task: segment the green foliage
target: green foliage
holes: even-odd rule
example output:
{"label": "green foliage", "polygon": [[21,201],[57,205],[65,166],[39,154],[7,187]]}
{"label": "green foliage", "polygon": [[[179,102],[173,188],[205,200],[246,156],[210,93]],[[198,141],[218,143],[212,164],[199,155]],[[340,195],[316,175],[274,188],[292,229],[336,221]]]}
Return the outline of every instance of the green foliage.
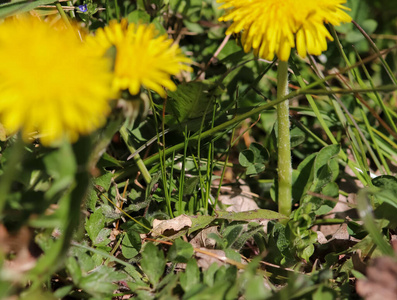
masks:
{"label": "green foliage", "polygon": [[267,165],[265,165],[268,161],[268,155],[265,149],[261,145],[256,143],[252,143],[249,148],[243,151],[239,155],[239,162],[242,166],[247,168],[246,173],[248,175],[256,175],[264,171]]}
{"label": "green foliage", "polygon": [[[277,160],[275,102],[277,85],[274,62],[266,62],[242,50],[238,34],[225,40],[226,25],[218,22],[221,13],[215,0],[195,1],[103,1],[74,2],[75,6],[87,3],[89,11],[84,13],[76,11],[75,20],[84,22],[90,33],[116,19],[124,18],[133,23],[152,23],[161,34],[168,34],[192,60],[193,73],[173,77],[178,89],[167,92],[167,99],[161,99],[149,90],[142,90],[142,99],[135,100],[146,107],[135,110],[150,112],[128,123],[113,114],[103,129],[73,144],[61,143],[56,147],[44,149],[37,140],[30,145],[20,144],[18,136],[7,137],[0,125],[0,203],[1,213],[0,236],[0,297],[102,299],[120,299],[124,296],[140,299],[350,299],[358,296],[354,282],[365,277],[363,264],[375,257],[395,254],[390,244],[397,227],[397,180],[394,173],[397,162],[395,94],[389,92],[396,89],[395,20],[396,8],[391,1],[348,0],[352,17],[367,34],[362,33],[354,24],[346,24],[330,30],[335,40],[320,57],[298,58],[293,51],[290,63],[291,136],[293,180],[293,213],[287,217],[276,212]],[[39,7],[52,1],[16,1],[0,3],[0,18],[32,10],[41,15],[49,14],[48,8]],[[153,221],[171,219],[186,214],[192,223],[175,230],[171,229],[154,238],[152,234]],[[335,206],[346,199],[348,208],[333,215]],[[324,230],[326,241],[319,239],[325,225],[337,228],[330,233]],[[221,198],[242,200],[228,207]],[[247,202],[260,208],[240,211]],[[7,269],[8,260],[12,260],[15,270]],[[60,53],[60,59],[67,59],[67,53]],[[339,232],[347,232],[345,237],[339,238]],[[22,261],[25,254],[32,261]]]}

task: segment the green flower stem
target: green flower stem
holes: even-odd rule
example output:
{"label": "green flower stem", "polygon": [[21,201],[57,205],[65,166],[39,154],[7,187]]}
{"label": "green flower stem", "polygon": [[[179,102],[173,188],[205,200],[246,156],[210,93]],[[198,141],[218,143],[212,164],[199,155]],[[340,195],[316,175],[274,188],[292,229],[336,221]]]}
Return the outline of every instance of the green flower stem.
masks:
{"label": "green flower stem", "polygon": [[61,2],[55,2],[55,5],[58,11],[61,16],[61,17],[67,26],[67,27],[71,28],[72,27],[68,18],[62,7],[63,6],[59,3]]}
{"label": "green flower stem", "polygon": [[[289,105],[289,101],[283,101],[277,105],[278,138],[278,203],[279,213],[289,216],[291,212],[292,202],[292,177],[291,158],[290,135]],[[278,65],[277,88],[277,99],[283,99],[288,93],[288,62],[279,61]]]}
{"label": "green flower stem", "polygon": [[[135,161],[146,183],[149,184],[151,181],[151,176],[139,154],[136,154],[133,158]],[[131,154],[135,153],[136,151],[129,139],[129,134],[125,126],[122,126],[120,130],[119,131],[121,135],[121,136],[129,150]]]}

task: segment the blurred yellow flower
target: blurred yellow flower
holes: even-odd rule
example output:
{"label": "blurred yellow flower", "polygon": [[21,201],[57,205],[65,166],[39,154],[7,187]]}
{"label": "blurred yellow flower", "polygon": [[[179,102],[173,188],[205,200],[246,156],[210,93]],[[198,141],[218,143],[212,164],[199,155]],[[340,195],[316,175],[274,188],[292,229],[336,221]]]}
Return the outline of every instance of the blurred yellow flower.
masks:
{"label": "blurred yellow flower", "polygon": [[350,10],[342,5],[347,0],[307,0],[303,1],[289,0],[249,0],[245,1],[237,0],[219,0],[217,1],[224,4],[219,8],[225,9],[225,15],[218,20],[221,21],[227,21],[232,20],[233,22],[226,32],[226,34],[238,33],[242,30],[242,44],[246,53],[253,47],[255,55],[265,59],[272,60],[276,54],[281,61],[288,61],[290,54],[291,48],[296,48],[299,55],[304,58],[308,54],[319,55],[327,49],[327,39],[334,40],[323,23],[339,26],[341,22],[351,22],[351,17],[343,11]]}
{"label": "blurred yellow flower", "polygon": [[128,89],[131,95],[139,94],[141,86],[153,90],[164,97],[165,95],[164,87],[170,90],[175,90],[176,86],[171,79],[171,76],[179,74],[182,70],[191,71],[191,69],[188,65],[191,61],[184,56],[180,48],[170,39],[165,35],[159,35],[153,25],[137,25],[133,23],[128,24],[127,20],[123,19],[120,24],[113,20],[107,27],[97,30],[95,37],[87,37],[87,42],[91,44],[93,48],[102,51],[102,55],[113,46],[116,48],[116,55],[114,69],[113,89],[118,90],[124,90]]}
{"label": "blurred yellow flower", "polygon": [[109,101],[111,96],[111,82],[112,78],[110,60],[92,55],[89,48],[78,39],[75,29],[55,29],[41,19],[32,17],[25,17],[18,19],[7,20],[0,25],[0,122],[9,130],[13,132],[20,130],[25,141],[31,140],[33,133],[38,131],[41,142],[46,146],[65,138],[72,142],[76,141],[80,135],[88,134],[103,125],[110,110]]}

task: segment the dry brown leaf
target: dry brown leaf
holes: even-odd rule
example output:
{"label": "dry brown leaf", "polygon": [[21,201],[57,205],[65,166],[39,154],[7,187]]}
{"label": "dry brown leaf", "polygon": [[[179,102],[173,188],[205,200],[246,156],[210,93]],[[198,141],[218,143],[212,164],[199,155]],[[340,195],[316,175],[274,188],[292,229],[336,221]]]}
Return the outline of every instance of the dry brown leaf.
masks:
{"label": "dry brown leaf", "polygon": [[218,226],[211,226],[200,231],[190,242],[190,243],[194,248],[198,248],[202,247],[210,249],[212,249],[215,247],[216,243],[215,239],[208,238],[208,234],[213,233],[218,234]]}
{"label": "dry brown leaf", "polygon": [[393,258],[389,257],[380,257],[372,260],[371,265],[367,269],[367,279],[361,279],[357,281],[356,288],[358,294],[362,297],[367,300],[397,300],[397,262]]}
{"label": "dry brown leaf", "polygon": [[6,260],[4,263],[4,270],[3,270],[6,274],[6,276],[12,278],[12,280],[17,280],[21,274],[29,270],[35,266],[37,260],[41,253],[41,251],[36,244],[35,245],[32,239],[32,234],[29,228],[25,226],[20,229],[16,232],[9,232],[3,224],[0,224],[0,251],[6,254],[13,254],[14,258],[11,260]]}
{"label": "dry brown leaf", "polygon": [[208,255],[204,253],[199,252],[196,252],[195,255],[197,259],[197,265],[204,270],[207,269],[214,263],[218,264],[219,266],[223,265],[226,258],[225,252],[223,250],[219,250],[203,248],[199,248],[200,250],[204,250],[202,251],[205,252],[212,254],[213,255]]}
{"label": "dry brown leaf", "polygon": [[189,229],[192,225],[192,221],[188,216],[184,215],[181,215],[173,219],[167,220],[159,220],[155,219],[153,222],[153,228],[151,232],[152,237],[156,237],[165,234],[167,231],[166,235],[170,235],[174,234],[184,228],[189,227]]}
{"label": "dry brown leaf", "polygon": [[253,200],[253,196],[248,185],[240,185],[238,186],[234,186],[229,190],[225,191],[225,186],[222,190],[223,194],[219,196],[219,201],[223,204],[228,206],[226,211],[237,212],[247,211],[259,209],[257,203]]}

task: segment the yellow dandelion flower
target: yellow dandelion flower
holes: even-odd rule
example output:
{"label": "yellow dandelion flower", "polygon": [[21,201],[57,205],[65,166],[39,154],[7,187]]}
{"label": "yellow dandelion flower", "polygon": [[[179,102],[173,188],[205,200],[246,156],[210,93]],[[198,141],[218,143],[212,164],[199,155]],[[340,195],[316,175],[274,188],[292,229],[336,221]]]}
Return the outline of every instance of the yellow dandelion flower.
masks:
{"label": "yellow dandelion flower", "polygon": [[153,25],[135,24],[128,24],[124,18],[120,24],[113,20],[107,27],[97,30],[95,37],[88,37],[87,42],[103,53],[107,51],[110,47],[115,46],[117,50],[114,68],[114,73],[113,88],[116,90],[124,90],[128,89],[131,94],[134,95],[139,93],[141,86],[153,90],[164,97],[165,95],[164,87],[170,90],[175,90],[176,86],[173,82],[170,77],[179,74],[182,70],[191,71],[190,67],[186,65],[191,61],[184,56],[180,48],[170,39],[165,35],[159,35]]}
{"label": "yellow dandelion flower", "polygon": [[109,60],[91,54],[90,49],[82,43],[73,29],[55,29],[48,24],[33,16],[20,19],[7,20],[0,25],[0,122],[9,130],[15,132],[21,129],[24,140],[28,141],[33,132],[39,132],[41,142],[45,145],[50,145],[64,137],[73,143],[81,135],[88,134],[103,125],[110,110],[109,103],[112,77]]}
{"label": "yellow dandelion flower", "polygon": [[288,61],[290,54],[291,48],[296,48],[299,55],[304,58],[308,54],[319,55],[327,49],[327,39],[332,41],[333,39],[324,24],[331,24],[337,26],[342,22],[351,22],[351,17],[343,10],[350,10],[342,5],[347,0],[307,0],[303,1],[289,0],[249,0],[245,1],[237,0],[219,0],[217,1],[224,4],[220,7],[226,10],[225,15],[218,20],[221,21],[228,21],[232,20],[233,22],[226,32],[227,34],[238,33],[243,30],[242,37],[242,44],[246,52],[250,51],[252,47],[256,55],[265,59],[272,60],[276,54],[281,61]]}

